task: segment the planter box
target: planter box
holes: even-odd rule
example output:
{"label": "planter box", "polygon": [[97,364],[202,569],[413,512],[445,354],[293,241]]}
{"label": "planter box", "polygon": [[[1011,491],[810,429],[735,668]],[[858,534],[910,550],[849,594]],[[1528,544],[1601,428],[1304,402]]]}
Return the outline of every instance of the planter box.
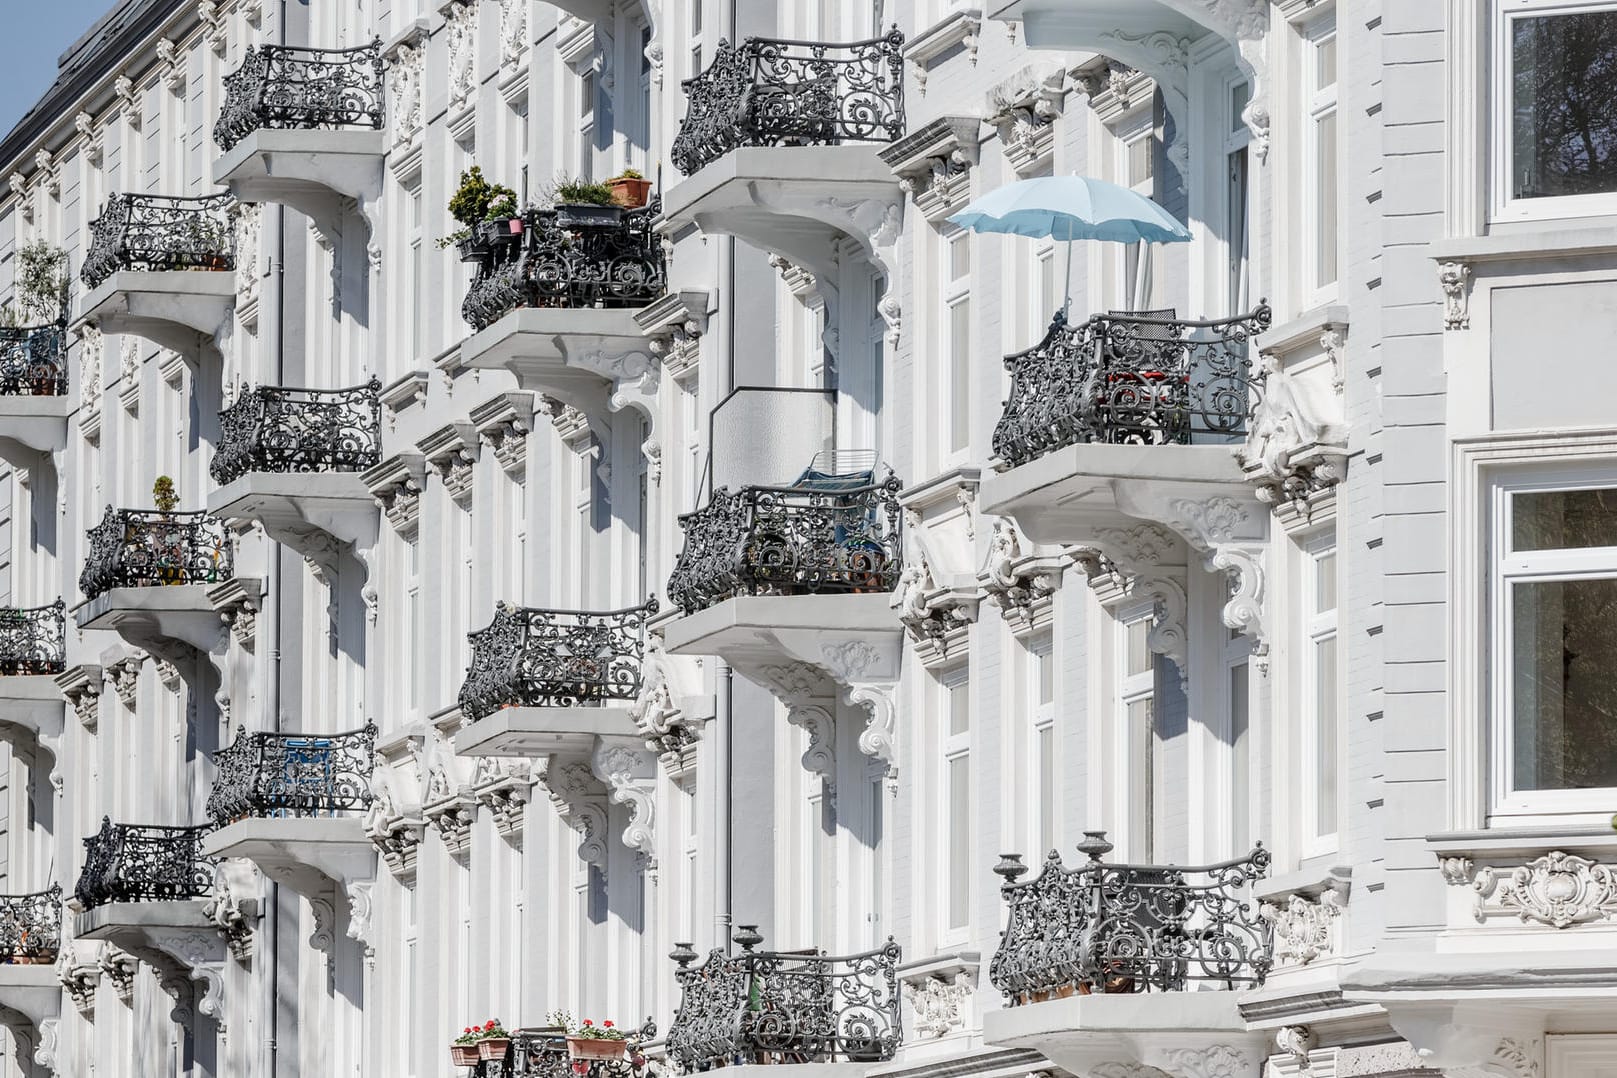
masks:
{"label": "planter box", "polygon": [[500,1062],[505,1059],[510,1038],[496,1037],[488,1037],[478,1042],[477,1046],[481,1060],[487,1062]]}
{"label": "planter box", "polygon": [[591,204],[565,204],[556,206],[558,227],[579,229],[596,228],[615,228],[621,224],[623,211],[621,206],[602,206]]}
{"label": "planter box", "polygon": [[475,235],[468,238],[457,241],[456,245],[461,261],[467,263],[482,262],[490,253],[487,245],[479,236]]}
{"label": "planter box", "polygon": [[614,201],[620,206],[626,209],[636,209],[644,207],[648,203],[652,180],[621,177],[607,181],[613,192]]}
{"label": "planter box", "polygon": [[567,1040],[568,1052],[571,1058],[579,1060],[617,1060],[623,1057],[627,1043],[622,1039],[574,1037],[569,1036]]}
{"label": "planter box", "polygon": [[450,1049],[453,1067],[473,1067],[478,1064],[480,1057],[478,1043],[467,1045],[451,1045]]}

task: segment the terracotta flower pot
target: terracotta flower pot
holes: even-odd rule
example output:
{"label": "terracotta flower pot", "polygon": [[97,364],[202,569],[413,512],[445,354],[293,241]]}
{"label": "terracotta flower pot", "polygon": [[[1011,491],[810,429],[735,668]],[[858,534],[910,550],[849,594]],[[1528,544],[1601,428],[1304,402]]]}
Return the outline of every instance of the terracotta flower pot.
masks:
{"label": "terracotta flower pot", "polygon": [[571,1058],[586,1060],[617,1060],[622,1058],[625,1050],[625,1041],[619,1039],[578,1037],[569,1036],[567,1039],[568,1051]]}
{"label": "terracotta flower pot", "polygon": [[653,181],[641,178],[619,177],[607,181],[612,191],[614,200],[618,205],[628,209],[637,209],[645,206],[649,200],[649,194]]}
{"label": "terracotta flower pot", "polygon": [[509,1042],[509,1038],[501,1037],[486,1037],[478,1042],[477,1046],[481,1060],[487,1062],[499,1062],[504,1060]]}
{"label": "terracotta flower pot", "polygon": [[458,1067],[472,1067],[478,1064],[480,1058],[478,1043],[464,1045],[456,1044],[450,1046],[452,1065]]}

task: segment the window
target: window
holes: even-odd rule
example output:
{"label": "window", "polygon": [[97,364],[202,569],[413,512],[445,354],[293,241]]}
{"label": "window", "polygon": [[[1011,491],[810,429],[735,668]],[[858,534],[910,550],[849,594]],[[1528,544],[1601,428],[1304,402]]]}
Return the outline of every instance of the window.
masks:
{"label": "window", "polygon": [[942,776],[943,862],[945,866],[944,913],[943,923],[950,935],[967,930],[970,922],[970,892],[973,875],[971,860],[971,782],[970,765],[971,701],[969,677],[965,671],[960,671],[943,680],[944,706],[942,710]]}
{"label": "window", "polygon": [[407,688],[407,708],[413,714],[418,707],[421,697],[421,682],[422,654],[420,644],[420,630],[422,625],[420,575],[420,548],[417,540],[405,540],[405,561],[407,572],[405,580],[405,612],[406,616],[405,637],[407,651],[406,662],[408,674],[405,680]]}
{"label": "window", "polygon": [[411,314],[410,324],[411,328],[410,355],[419,362],[426,349],[426,310],[424,300],[424,283],[426,271],[426,254],[423,240],[422,189],[418,184],[408,190],[406,218],[407,240],[410,252],[408,296]]}
{"label": "window", "polygon": [[1121,744],[1125,746],[1126,817],[1129,857],[1149,864],[1155,854],[1155,828],[1162,817],[1158,779],[1161,771],[1162,747],[1156,721],[1154,696],[1155,678],[1155,657],[1148,644],[1154,613],[1148,608],[1127,612],[1117,625],[1120,634],[1118,695],[1119,719],[1122,730]]}
{"label": "window", "polygon": [[1054,245],[1042,245],[1034,250],[1033,257],[1031,287],[1027,289],[1028,305],[1028,345],[1035,345],[1043,339],[1057,310],[1065,300],[1063,285]]}
{"label": "window", "polygon": [[1307,205],[1305,212],[1306,244],[1308,255],[1308,279],[1317,293],[1335,284],[1339,273],[1339,166],[1337,110],[1337,37],[1333,20],[1326,20],[1311,30],[1305,43],[1303,100],[1308,103],[1304,142]]}
{"label": "window", "polygon": [[594,151],[596,140],[595,124],[596,102],[596,79],[594,71],[585,71],[579,77],[577,85],[578,105],[577,175],[580,180],[588,181],[593,179]]}
{"label": "window", "polygon": [[[1121,184],[1149,198],[1154,196],[1154,161],[1156,144],[1149,111],[1130,127],[1119,132],[1119,156],[1118,173]],[[1151,290],[1151,261],[1150,244],[1142,243],[1119,246],[1119,264],[1121,307],[1130,310],[1149,309]]]}
{"label": "window", "polygon": [[1493,92],[1493,174],[1495,215],[1511,218],[1555,217],[1594,212],[1617,212],[1617,7],[1581,0],[1497,0],[1493,70],[1499,72]]}
{"label": "window", "polygon": [[1051,637],[1045,636],[1032,645],[1028,653],[1028,692],[1031,727],[1028,747],[1029,751],[1030,802],[1034,815],[1030,828],[1032,840],[1030,854],[1043,855],[1056,847],[1056,835],[1055,698],[1056,672]]}
{"label": "window", "polygon": [[1617,787],[1617,737],[1611,717],[1617,713],[1617,694],[1608,672],[1617,666],[1617,639],[1610,612],[1617,607],[1617,486],[1579,485],[1582,477],[1560,472],[1497,487],[1494,496],[1492,616],[1492,664],[1495,696],[1493,762],[1496,803],[1515,811],[1599,811],[1603,822]]}
{"label": "window", "polygon": [[949,451],[958,452],[968,448],[970,439],[971,331],[970,296],[971,255],[970,232],[961,231],[943,238],[943,298],[948,346]]}
{"label": "window", "polygon": [[1311,790],[1305,790],[1302,805],[1306,856],[1334,847],[1338,824],[1340,794],[1338,748],[1340,728],[1340,694],[1337,604],[1337,561],[1333,535],[1328,535],[1309,542],[1303,554],[1301,583],[1306,638],[1302,666],[1305,765],[1301,773],[1310,777]]}
{"label": "window", "polygon": [[1250,237],[1250,213],[1249,152],[1251,133],[1245,122],[1245,112],[1251,97],[1250,84],[1240,80],[1229,86],[1229,113],[1224,148],[1227,173],[1226,210],[1227,309],[1233,313],[1248,310],[1250,290],[1248,275]]}
{"label": "window", "polygon": [[688,77],[694,77],[703,71],[703,50],[702,43],[703,15],[702,8],[704,0],[689,0],[689,27],[690,55]]}
{"label": "window", "polygon": [[1224,663],[1227,691],[1226,739],[1230,756],[1229,778],[1230,836],[1228,856],[1242,856],[1252,848],[1252,761],[1249,683],[1252,639],[1238,630],[1229,630],[1224,651]]}

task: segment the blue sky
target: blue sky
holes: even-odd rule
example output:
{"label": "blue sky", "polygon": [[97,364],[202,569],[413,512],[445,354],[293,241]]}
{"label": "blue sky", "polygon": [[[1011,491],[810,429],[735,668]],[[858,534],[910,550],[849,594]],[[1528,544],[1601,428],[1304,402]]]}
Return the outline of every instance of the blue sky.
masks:
{"label": "blue sky", "polygon": [[0,33],[0,134],[9,131],[54,80],[57,57],[114,5],[116,0],[19,0],[6,5],[4,33]]}

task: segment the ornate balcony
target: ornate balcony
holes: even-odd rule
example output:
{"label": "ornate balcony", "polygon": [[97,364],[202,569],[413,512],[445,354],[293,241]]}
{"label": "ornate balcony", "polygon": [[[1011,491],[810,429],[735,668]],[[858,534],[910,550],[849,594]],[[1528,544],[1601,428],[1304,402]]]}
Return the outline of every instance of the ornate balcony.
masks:
{"label": "ornate balcony", "polygon": [[264,44],[249,52],[238,70],[225,78],[225,102],[212,134],[223,153],[214,165],[214,179],[244,201],[283,203],[309,216],[329,239],[339,233],[343,198],[358,200],[363,214],[380,192],[384,112],[383,60],[380,41],[356,48],[337,50]]}
{"label": "ornate balcony", "polygon": [[702,73],[682,83],[687,97],[687,111],[671,150],[671,161],[686,176],[741,146],[820,146],[893,141],[904,134],[902,34],[895,27],[882,37],[845,44],[748,37],[738,48],[721,39],[713,61]]}
{"label": "ornate balcony", "polygon": [[519,219],[524,227],[520,235],[489,229],[487,221],[464,246],[479,267],[462,305],[463,319],[477,331],[488,327],[517,307],[572,309],[593,308],[641,308],[664,295],[666,276],[661,244],[650,227],[661,211],[660,198],[642,209],[623,211],[608,207],[602,217],[576,217],[565,209],[531,210]]}
{"label": "ornate balcony", "polygon": [[897,180],[878,155],[880,147],[905,135],[902,34],[895,28],[880,38],[844,44],[749,38],[735,49],[722,41],[710,67],[686,83],[687,113],[672,147],[672,161],[688,178],[668,191],[663,228],[672,234],[694,223],[706,232],[733,235],[763,250],[776,253],[829,280],[836,271],[836,248],[848,237],[860,242],[891,280],[897,264],[893,254],[901,196]]}
{"label": "ornate balcony", "polygon": [[520,236],[496,222],[484,222],[462,246],[464,258],[478,265],[462,306],[463,317],[475,332],[461,347],[460,364],[468,368],[509,370],[524,388],[544,393],[595,417],[606,416],[613,391],[641,380],[654,370],[648,344],[633,313],[663,296],[667,276],[661,246],[651,227],[660,210],[660,199],[643,209],[623,211],[615,207],[591,207],[587,216],[568,207],[526,213]]}
{"label": "ornate balcony", "polygon": [[629,1034],[624,1044],[624,1058],[612,1060],[577,1060],[570,1057],[564,1030],[559,1027],[513,1030],[503,1060],[480,1062],[471,1072],[473,1078],[637,1078],[645,1071],[646,1059],[640,1046],[655,1037],[657,1027],[649,1019],[640,1029]]}
{"label": "ornate balcony", "polygon": [[[232,546],[223,520],[204,513],[117,509],[108,506],[102,521],[89,534],[89,550],[78,583],[88,600],[75,609],[75,622],[80,629],[112,629],[128,641],[180,666],[182,675],[190,678],[196,651],[207,655],[222,650],[225,629],[208,595],[210,588],[233,578]],[[211,697],[212,685],[197,686],[204,697]]]}
{"label": "ornate balcony", "polygon": [[59,599],[55,603],[33,608],[0,608],[0,677],[55,676],[65,671],[65,603]]}
{"label": "ornate balcony", "polygon": [[[1271,856],[1260,846],[1245,858],[1202,867],[1109,864],[1101,860],[1112,848],[1102,832],[1089,832],[1078,848],[1089,861],[1068,869],[1053,850],[1035,878],[1022,880],[1027,870],[1019,855],[1005,855],[997,867],[1009,916],[988,973],[991,981],[1006,997],[1008,1009],[985,1017],[984,1039],[995,1045],[1036,1048],[1057,1065],[1080,1067],[1072,1073],[1089,1073],[1098,1062],[1114,1059],[1158,1067],[1174,1050],[1216,1031],[1220,1041],[1247,1035],[1235,1001],[1237,991],[1261,986],[1272,964],[1272,925],[1250,893],[1253,883],[1264,876]],[[1172,1007],[1135,999],[1161,993],[1178,993]]]}
{"label": "ornate balcony", "polygon": [[213,877],[212,861],[202,855],[202,837],[211,829],[208,825],[174,826],[114,824],[105,816],[99,833],[83,840],[87,856],[73,895],[85,912],[112,903],[189,901],[210,895]]}
{"label": "ornate balcony", "polygon": [[598,738],[633,737],[636,731],[629,709],[640,693],[646,622],[659,608],[654,598],[639,606],[611,612],[592,612],[516,607],[501,602],[490,625],[469,635],[473,656],[457,702],[462,716],[472,724],[456,735],[456,750],[463,755],[521,756],[551,754],[570,748],[591,752]]}
{"label": "ornate balcony", "polygon": [[984,480],[980,497],[984,512],[1011,517],[1034,542],[1096,548],[1132,577],[1158,570],[1166,563],[1187,564],[1172,535],[1141,521],[1168,526],[1212,567],[1233,572],[1239,601],[1225,606],[1226,625],[1258,634],[1261,617],[1259,547],[1266,541],[1268,513],[1262,510],[1238,458],[1262,383],[1251,372],[1251,341],[1270,325],[1270,309],[1262,304],[1247,315],[1212,321],[1183,320],[1171,314],[1107,314],[1070,327],[1058,317],[1040,345],[1005,360],[1012,376],[1011,392],[992,441],[1000,472]]}
{"label": "ornate balcony", "polygon": [[314,896],[374,873],[376,851],[364,833],[361,816],[373,799],[371,783],[377,728],[371,722],[361,728],[336,734],[239,732],[232,744],[213,755],[219,771],[205,810],[218,829],[207,837],[202,850],[212,859],[245,858],[305,895]]}
{"label": "ornate balcony", "polygon": [[892,1059],[901,1040],[900,995],[897,971],[902,949],[892,940],[879,949],[850,956],[830,956],[818,951],[780,953],[755,950],[762,941],[754,926],[743,926],[734,938],[743,950],[734,956],[715,948],[699,966],[690,944],[677,944],[673,955],[682,992],[680,1006],[667,1037],[668,1054],[686,1074],[729,1065],[800,1063],[879,1063]]}
{"label": "ornate balcony", "polygon": [[34,454],[59,452],[66,445],[67,385],[67,335],[64,323],[29,327],[0,327],[0,456],[6,456],[7,442]]}
{"label": "ornate balcony", "polygon": [[195,359],[223,329],[233,310],[235,289],[234,201],[227,195],[179,197],[124,193],[112,196],[91,226],[90,246],[79,276],[87,289],[78,316],[109,333],[134,334]]}
{"label": "ornate balcony", "polygon": [[62,893],[59,884],[46,890],[22,895],[0,895],[0,964],[49,964],[56,960],[61,940],[62,914]]}
{"label": "ornate balcony", "polygon": [[275,540],[291,547],[325,569],[335,571],[338,554],[374,545],[378,524],[378,508],[360,474],[380,460],[380,383],[375,378],[365,384],[336,391],[265,386],[248,390],[220,414],[221,438],[210,474],[222,486],[208,497],[209,512],[225,519],[258,521]]}

